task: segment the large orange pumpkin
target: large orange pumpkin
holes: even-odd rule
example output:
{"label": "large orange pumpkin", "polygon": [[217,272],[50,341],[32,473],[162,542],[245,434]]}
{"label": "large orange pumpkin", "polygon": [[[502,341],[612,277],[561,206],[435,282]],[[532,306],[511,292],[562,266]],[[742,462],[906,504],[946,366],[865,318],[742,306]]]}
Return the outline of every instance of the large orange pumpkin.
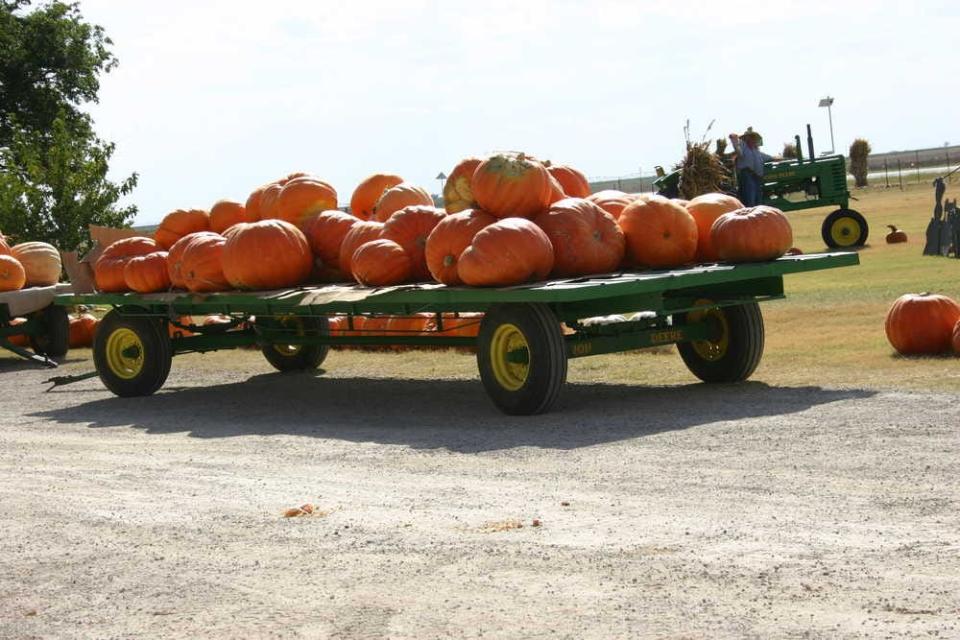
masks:
{"label": "large orange pumpkin", "polygon": [[344,236],[340,246],[340,253],[338,257],[338,264],[341,272],[347,274],[351,274],[351,262],[354,252],[360,245],[373,240],[379,239],[384,225],[382,222],[371,220],[356,222]]}
{"label": "large orange pumpkin", "polygon": [[610,189],[602,190],[587,196],[587,199],[596,203],[600,200],[610,198],[616,198],[631,195],[620,190]]}
{"label": "large orange pumpkin", "polygon": [[954,327],[960,320],[960,304],[949,297],[937,294],[922,293],[901,295],[889,309],[885,321],[885,329],[888,340],[897,352],[904,355],[942,354],[951,350]]}
{"label": "large orange pumpkin", "polygon": [[522,153],[516,154],[497,154],[485,160],[477,167],[470,184],[475,199],[479,207],[498,218],[514,217],[533,218],[546,210],[555,199],[559,187],[542,164]]}
{"label": "large orange pumpkin", "polygon": [[391,240],[383,239],[377,239],[360,245],[353,254],[351,262],[351,272],[355,280],[364,286],[377,287],[390,286],[400,284],[409,280],[413,271],[413,264],[411,258],[400,244]]}
{"label": "large orange pumpkin", "polygon": [[17,244],[10,249],[11,255],[19,260],[24,269],[26,277],[26,286],[48,286],[56,284],[60,278],[62,266],[59,252],[54,246],[47,243],[34,241]]}
{"label": "large orange pumpkin", "polygon": [[167,259],[168,253],[164,251],[158,251],[144,255],[132,257],[124,265],[124,278],[127,288],[139,293],[152,293],[169,290],[171,284],[167,266]]}
{"label": "large orange pumpkin", "polygon": [[352,195],[350,203],[350,213],[357,218],[366,220],[371,218],[376,204],[385,191],[404,182],[400,176],[389,174],[378,174],[370,175],[357,186]]}
{"label": "large orange pumpkin", "polygon": [[372,219],[384,223],[395,212],[405,207],[414,205],[433,206],[434,202],[430,194],[420,187],[405,182],[385,190],[375,205]]}
{"label": "large orange pumpkin", "polygon": [[356,216],[337,210],[323,211],[305,222],[302,229],[307,238],[314,256],[320,261],[320,266],[324,269],[334,269],[339,270],[339,259],[340,249],[345,237],[352,227],[360,221]]}
{"label": "large orange pumpkin", "polygon": [[568,197],[585,198],[592,194],[589,183],[584,175],[576,169],[567,165],[556,165],[548,164],[547,167],[551,176],[558,181],[563,192]]}
{"label": "large orange pumpkin", "polygon": [[412,271],[409,277],[415,281],[429,280],[430,274],[425,256],[425,249],[427,238],[440,221],[446,217],[445,211],[431,206],[408,206],[394,213],[384,224],[381,237],[396,242],[403,247],[411,261]]}
{"label": "large orange pumpkin", "polygon": [[563,277],[609,272],[615,270],[623,261],[625,250],[625,239],[624,234],[613,217],[597,205],[583,198],[567,198],[552,205],[548,211],[533,220],[549,237],[554,249],[554,263],[552,275]]}
{"label": "large orange pumpkin", "polygon": [[726,213],[742,209],[743,205],[737,198],[721,193],[709,193],[695,197],[685,205],[696,221],[698,233],[698,242],[696,258],[696,262],[715,262],[720,259],[713,244],[711,230],[713,224],[717,218]]}
{"label": "large orange pumpkin", "polygon": [[179,270],[185,287],[192,292],[209,292],[222,291],[230,289],[230,284],[224,276],[222,258],[226,240],[223,236],[212,234],[196,234],[188,244],[185,249],[180,260]]}
{"label": "large orange pumpkin", "polygon": [[88,348],[92,346],[95,331],[100,321],[93,315],[89,313],[78,313],[69,317],[69,348]]}
{"label": "large orange pumpkin", "polygon": [[786,216],[778,209],[764,205],[724,213],[715,220],[711,228],[711,241],[720,260],[735,262],[747,262],[773,260],[785,254],[791,247],[793,243],[792,229]]}
{"label": "large orange pumpkin", "polygon": [[233,288],[254,290],[275,289],[295,286],[304,282],[311,273],[313,262],[309,245],[303,233],[291,223],[276,218],[252,223],[243,223],[234,226],[228,237],[222,253],[223,274]]}
{"label": "large orange pumpkin", "polygon": [[167,250],[180,238],[191,233],[210,230],[210,217],[208,212],[198,209],[183,210],[179,209],[167,214],[163,219],[154,234],[155,240],[162,249]]}
{"label": "large orange pumpkin", "polygon": [[479,209],[468,209],[446,216],[434,227],[427,239],[425,247],[425,258],[429,272],[436,281],[450,286],[462,284],[458,272],[458,262],[461,254],[471,243],[476,233],[487,226],[496,222],[497,218]]}
{"label": "large orange pumpkin", "polygon": [[11,255],[5,254],[0,254],[0,292],[19,290],[23,288],[26,282],[26,274],[21,262]]}
{"label": "large orange pumpkin", "polygon": [[182,289],[186,288],[186,284],[183,277],[182,260],[184,254],[191,243],[195,240],[202,237],[208,237],[219,238],[224,237],[211,231],[204,231],[189,234],[177,240],[169,250],[167,262],[169,275],[172,287]]}
{"label": "large orange pumpkin", "polygon": [[292,179],[285,183],[268,209],[263,210],[261,219],[275,218],[284,220],[298,226],[311,214],[337,208],[337,195],[335,190],[326,182],[310,176],[300,176]]}
{"label": "large orange pumpkin", "polygon": [[528,219],[511,217],[502,219],[480,230],[474,237],[470,245],[461,253],[458,264],[458,275],[465,284],[472,286],[508,286],[545,279],[552,269],[554,260],[553,248],[547,235],[535,224]]}
{"label": "large orange pumpkin", "polygon": [[227,200],[220,200],[213,205],[210,211],[210,230],[216,233],[221,234],[230,227],[241,222],[254,222],[260,219],[258,215],[248,212],[244,205],[238,202]]}
{"label": "large orange pumpkin", "polygon": [[670,268],[688,264],[695,259],[697,244],[697,227],[692,215],[683,207],[661,196],[649,196],[635,200],[624,208],[618,220],[626,240],[626,252],[625,263],[631,267]]}
{"label": "large orange pumpkin", "polygon": [[279,192],[279,186],[274,183],[268,183],[256,188],[248,197],[244,206],[246,215],[250,216],[251,221],[256,221],[262,218],[263,211],[261,205],[262,198],[264,193],[269,186],[275,185]]}
{"label": "large orange pumpkin", "polygon": [[456,213],[476,206],[471,186],[472,177],[476,169],[482,162],[482,158],[470,157],[459,162],[448,176],[443,189],[444,206],[447,213]]}
{"label": "large orange pumpkin", "polygon": [[94,276],[97,289],[101,292],[122,292],[128,290],[124,277],[124,268],[127,261],[136,256],[146,255],[158,251],[160,248],[156,241],[150,238],[140,236],[119,240],[109,245],[98,258],[94,265]]}
{"label": "large orange pumpkin", "polygon": [[634,194],[624,194],[618,195],[611,195],[600,198],[588,198],[589,201],[593,202],[609,214],[616,220],[618,220],[624,208],[639,198]]}

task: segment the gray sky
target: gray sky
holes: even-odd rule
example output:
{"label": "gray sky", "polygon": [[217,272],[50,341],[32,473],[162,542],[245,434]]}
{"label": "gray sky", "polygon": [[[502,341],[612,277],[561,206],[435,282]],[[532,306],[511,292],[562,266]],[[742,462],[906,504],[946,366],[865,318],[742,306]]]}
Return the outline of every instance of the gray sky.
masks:
{"label": "gray sky", "polygon": [[396,173],[436,193],[438,172],[448,172],[461,157],[511,148],[575,166],[591,177],[623,175],[674,164],[683,153],[683,125],[688,118],[696,140],[714,119],[711,139],[752,126],[763,134],[767,153],[776,153],[810,122],[818,152],[830,148],[827,112],[817,107],[820,97],[832,95],[836,149],[844,153],[854,137],[867,137],[875,152],[959,142],[960,2],[801,1],[753,2],[585,2],[509,1],[300,2],[80,0],[85,18],[105,27],[121,65],[102,80],[101,102],[92,109],[101,136],[118,144],[112,167],[116,177],[137,170],[142,180],[130,200],[141,208],[136,224],[155,223],[172,209],[197,206],[207,208],[220,198],[243,200],[254,187],[296,170],[313,172],[334,185],[344,205],[357,182],[373,172]]}

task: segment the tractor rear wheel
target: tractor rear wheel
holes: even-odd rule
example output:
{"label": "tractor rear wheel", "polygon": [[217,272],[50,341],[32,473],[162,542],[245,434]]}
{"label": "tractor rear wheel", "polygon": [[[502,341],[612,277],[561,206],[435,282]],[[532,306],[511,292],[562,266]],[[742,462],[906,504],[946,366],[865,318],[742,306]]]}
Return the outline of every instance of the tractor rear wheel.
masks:
{"label": "tractor rear wheel", "polygon": [[851,209],[842,208],[833,212],[824,220],[821,230],[822,238],[827,247],[844,249],[864,246],[866,242],[869,231],[868,225],[864,217],[858,212]]}

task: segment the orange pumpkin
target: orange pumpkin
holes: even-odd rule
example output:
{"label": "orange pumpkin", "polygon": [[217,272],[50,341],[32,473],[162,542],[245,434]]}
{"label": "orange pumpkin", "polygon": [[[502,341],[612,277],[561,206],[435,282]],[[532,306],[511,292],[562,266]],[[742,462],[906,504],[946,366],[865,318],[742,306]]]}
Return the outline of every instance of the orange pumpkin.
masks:
{"label": "orange pumpkin", "polygon": [[630,195],[620,190],[608,189],[591,194],[585,198],[595,203],[599,203],[599,200],[613,198],[617,198]]}
{"label": "orange pumpkin", "polygon": [[167,264],[168,253],[164,251],[158,251],[149,254],[133,257],[128,260],[124,266],[124,279],[127,288],[139,293],[151,293],[169,290],[171,284]]}
{"label": "orange pumpkin", "polygon": [[635,200],[624,208],[618,220],[626,240],[625,265],[632,267],[669,268],[688,264],[694,260],[697,246],[697,227],[692,215],[683,207],[661,196],[651,196]]}
{"label": "orange pumpkin", "polygon": [[378,239],[360,245],[353,254],[351,261],[351,273],[356,281],[365,286],[375,287],[392,286],[409,281],[413,270],[412,260],[402,246],[392,240]]}
{"label": "orange pumpkin", "polygon": [[19,290],[23,288],[26,282],[26,273],[21,263],[14,256],[7,254],[0,254],[0,292]]}
{"label": "orange pumpkin", "polygon": [[320,261],[321,268],[329,270],[334,269],[339,271],[339,261],[340,249],[345,237],[352,227],[360,221],[356,216],[337,210],[331,210],[322,212],[308,220],[303,226],[304,233],[307,238],[314,256]]}
{"label": "orange pumpkin", "polygon": [[720,259],[712,243],[711,227],[716,219],[723,214],[743,208],[742,204],[737,198],[720,193],[709,193],[695,197],[686,204],[687,209],[696,221],[698,233],[698,242],[696,258],[696,262],[715,262]]}
{"label": "orange pumpkin", "polygon": [[393,213],[405,207],[414,205],[433,206],[434,202],[430,194],[420,187],[404,182],[386,190],[375,204],[372,219],[379,222],[386,222]]}
{"label": "orange pumpkin", "polygon": [[886,234],[885,239],[887,244],[903,243],[907,242],[908,238],[905,232],[899,229],[894,225],[885,225],[891,229],[890,233]]}
{"label": "orange pumpkin", "polygon": [[509,286],[545,279],[553,268],[554,258],[553,248],[547,235],[535,224],[528,219],[511,217],[502,219],[480,230],[474,237],[470,245],[461,253],[458,264],[458,274],[463,283],[472,286]]}
{"label": "orange pumpkin", "polygon": [[522,153],[518,154],[499,154],[486,159],[476,168],[471,183],[471,188],[478,206],[498,218],[515,217],[532,218],[545,211],[556,198],[559,185],[553,180],[545,167],[539,162]]}
{"label": "orange pumpkin", "polygon": [[210,211],[210,230],[216,233],[221,234],[230,227],[241,222],[256,222],[260,217],[249,213],[242,203],[229,200],[220,200],[213,205]]}
{"label": "orange pumpkin", "polygon": [[551,241],[554,251],[553,276],[564,277],[609,272],[615,270],[623,261],[625,250],[625,239],[624,234],[613,217],[597,205],[583,198],[567,198],[553,204],[548,211],[535,218],[533,222],[544,231]]}
{"label": "orange pumpkin", "polygon": [[380,237],[397,243],[404,248],[411,261],[412,271],[410,278],[415,281],[430,280],[430,275],[425,256],[425,247],[427,238],[440,221],[446,217],[445,211],[431,206],[408,206],[394,213],[385,223]]}
{"label": "orange pumpkin", "polygon": [[611,196],[598,199],[587,199],[593,202],[609,214],[616,220],[618,220],[624,208],[636,199],[630,194],[624,194],[621,196]]}
{"label": "orange pumpkin", "polygon": [[275,183],[268,183],[255,189],[248,197],[244,206],[246,215],[250,217],[252,221],[256,221],[262,218],[262,214],[263,210],[261,204],[264,192],[272,185],[276,185],[278,191],[280,186]]}
{"label": "orange pumpkin", "polygon": [[711,228],[711,241],[720,259],[732,262],[747,262],[773,260],[785,254],[791,247],[793,243],[792,229],[786,216],[778,209],[764,205],[724,213],[715,220]]}
{"label": "orange pumpkin", "polygon": [[180,260],[179,270],[185,287],[192,292],[209,292],[222,291],[230,289],[230,284],[224,275],[223,270],[222,258],[226,240],[223,236],[212,234],[195,234],[185,249]]}
{"label": "orange pumpkin", "polygon": [[69,348],[88,348],[92,346],[95,331],[100,321],[93,315],[89,313],[78,313],[69,317]]}
{"label": "orange pumpkin", "polygon": [[901,295],[889,309],[885,321],[885,329],[888,340],[896,351],[904,355],[918,355],[943,353],[951,350],[954,329],[960,318],[960,304],[946,296],[927,293]]}
{"label": "orange pumpkin", "polygon": [[182,260],[184,254],[190,244],[199,237],[208,237],[219,238],[224,237],[211,231],[204,231],[189,234],[181,238],[170,247],[167,260],[168,272],[171,282],[172,288],[186,289],[186,284],[183,277]]}
{"label": "orange pumpkin", "polygon": [[281,219],[298,226],[311,214],[337,208],[337,195],[335,190],[327,183],[309,176],[301,176],[292,179],[285,183],[269,207],[263,210],[262,219]]}
{"label": "orange pumpkin", "polygon": [[953,350],[955,354],[960,355],[960,320],[958,320],[953,329],[951,341]]}
{"label": "orange pumpkin", "polygon": [[280,180],[264,186],[259,199],[259,208],[258,215],[259,219],[267,219],[282,189],[283,185]]}
{"label": "orange pumpkin", "polygon": [[443,189],[444,206],[447,213],[456,213],[476,206],[471,187],[472,176],[476,169],[482,162],[482,158],[470,157],[459,162],[448,176]]}
{"label": "orange pumpkin", "polygon": [[225,243],[222,255],[223,274],[233,288],[254,290],[275,289],[296,286],[305,281],[311,273],[313,262],[309,245],[303,233],[292,224],[282,220],[271,219],[250,223],[242,223],[234,226]]}
{"label": "orange pumpkin", "polygon": [[303,177],[311,177],[309,173],[300,171],[301,172],[293,172],[289,174],[285,177],[276,182],[282,187],[292,180]]}
{"label": "orange pumpkin", "polygon": [[[23,334],[7,335],[6,340],[15,346],[22,347],[30,347],[30,340],[28,335]],[[11,327],[16,327],[26,323],[26,318],[20,317],[15,317],[10,320],[9,325]]]}
{"label": "orange pumpkin", "polygon": [[210,230],[210,217],[208,212],[198,209],[184,210],[180,209],[167,214],[163,219],[154,234],[155,240],[162,249],[167,250],[180,238],[191,233]]}
{"label": "orange pumpkin", "polygon": [[124,268],[127,261],[136,256],[146,255],[157,251],[161,248],[153,239],[140,236],[119,240],[109,245],[98,258],[94,265],[94,276],[97,289],[101,292],[122,292],[128,290],[124,277]]}
{"label": "orange pumpkin", "polygon": [[550,174],[553,178],[557,180],[566,197],[587,198],[591,193],[589,183],[585,176],[578,170],[568,165],[555,165],[549,164],[547,167]]}
{"label": "orange pumpkin", "polygon": [[373,240],[379,239],[384,225],[380,222],[370,220],[356,222],[344,236],[340,246],[340,253],[338,257],[339,270],[345,274],[351,274],[351,260],[356,249],[361,245]]}
{"label": "orange pumpkin", "polygon": [[467,209],[446,216],[434,227],[427,239],[425,247],[425,258],[428,269],[434,280],[449,286],[462,284],[458,272],[458,262],[461,254],[470,244],[478,231],[496,222],[497,218],[479,209]]}
{"label": "orange pumpkin", "polygon": [[10,252],[22,265],[26,275],[26,286],[48,286],[56,284],[60,278],[62,266],[59,251],[52,245],[42,242],[24,242],[11,247]]}
{"label": "orange pumpkin", "polygon": [[400,176],[389,174],[378,174],[370,175],[357,186],[352,195],[350,203],[350,213],[357,218],[366,220],[371,218],[376,204],[385,191],[404,182]]}

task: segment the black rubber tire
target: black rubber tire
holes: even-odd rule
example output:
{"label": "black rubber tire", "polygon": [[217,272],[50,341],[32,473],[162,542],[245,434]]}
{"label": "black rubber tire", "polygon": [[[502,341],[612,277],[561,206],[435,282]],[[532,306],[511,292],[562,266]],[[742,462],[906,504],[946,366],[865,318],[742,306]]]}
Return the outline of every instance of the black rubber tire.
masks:
{"label": "black rubber tire", "polygon": [[53,358],[60,358],[67,354],[69,347],[69,317],[65,307],[54,305],[50,305],[39,311],[35,312],[34,316],[38,323],[38,334],[30,336],[31,347],[36,354]]}
{"label": "black rubber tire", "polygon": [[[826,246],[830,248],[848,249],[865,245],[869,234],[869,227],[865,218],[856,210],[840,208],[833,212],[826,217],[821,228],[821,236]],[[854,232],[845,237],[844,241],[840,242],[832,235],[832,227],[843,218],[848,218],[854,221],[859,227],[859,233]]]}
{"label": "black rubber tire", "polygon": [[[94,361],[98,373],[105,386],[116,395],[122,397],[134,397],[151,395],[162,387],[169,374],[173,356],[172,345],[165,320],[150,317],[121,315],[118,310],[112,310],[104,316],[94,335],[93,353]],[[111,337],[121,330],[133,332],[139,341],[139,348],[142,352],[142,362],[137,372],[127,377],[120,375],[112,369],[108,353]]]}
{"label": "black rubber tire", "polygon": [[[322,363],[329,353],[329,345],[325,344],[299,345],[294,349],[287,349],[282,343],[265,345],[261,348],[263,355],[271,365],[279,371],[284,372],[316,370]],[[329,336],[329,323],[327,317],[314,317],[288,316],[283,318],[273,318],[269,317],[259,318],[257,322],[260,327],[276,329],[284,327],[294,331],[299,335],[310,336]]]}
{"label": "black rubber tire", "polygon": [[[715,359],[704,358],[691,342],[678,343],[677,347],[681,357],[688,369],[702,381],[710,383],[721,383],[738,382],[748,379],[756,369],[762,357],[764,346],[764,326],[761,312],[758,304],[754,302],[741,305],[717,308],[715,312],[721,313],[726,322],[727,340],[727,347],[721,356]],[[678,315],[678,322],[684,325],[692,312]],[[719,322],[716,329],[719,335],[725,330]],[[717,340],[711,341],[716,345],[722,338],[718,335]]]}
{"label": "black rubber tire", "polygon": [[[510,415],[532,415],[548,411],[558,399],[567,375],[567,352],[559,320],[547,305],[518,303],[494,305],[487,310],[481,323],[478,338],[477,360],[481,380],[491,400],[504,413]],[[517,389],[506,388],[498,379],[494,363],[500,356],[496,355],[495,336],[499,328],[505,325],[513,325],[526,342],[528,354],[528,364],[525,376]]]}

